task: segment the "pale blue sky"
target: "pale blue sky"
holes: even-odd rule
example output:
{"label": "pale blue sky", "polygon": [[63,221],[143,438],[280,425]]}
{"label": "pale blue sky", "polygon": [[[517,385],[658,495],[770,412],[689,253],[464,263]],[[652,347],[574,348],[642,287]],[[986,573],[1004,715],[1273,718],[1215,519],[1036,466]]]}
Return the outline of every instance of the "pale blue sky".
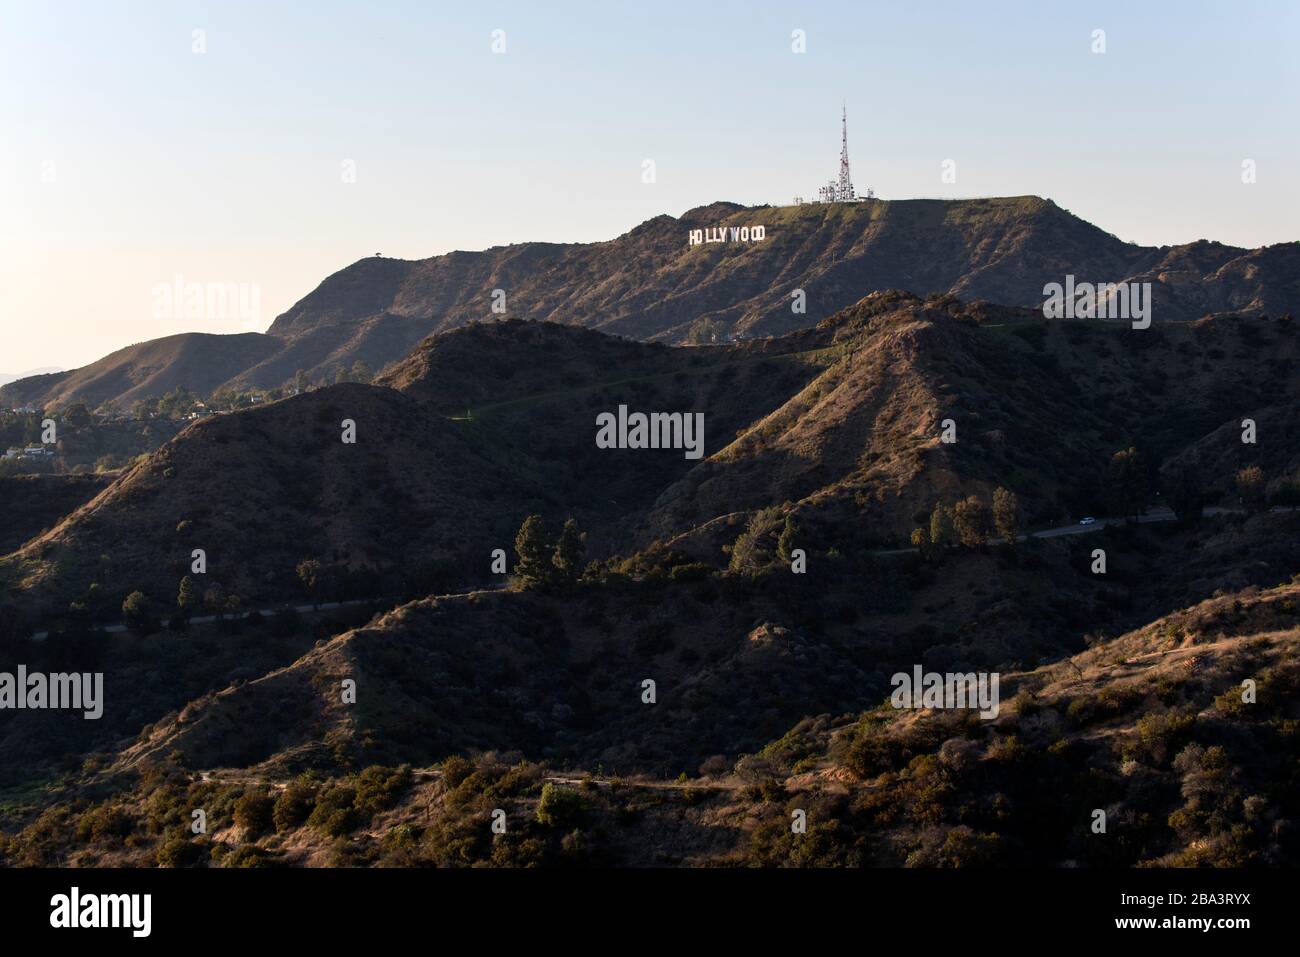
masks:
{"label": "pale blue sky", "polygon": [[[1169,245],[1208,237],[1244,247],[1300,239],[1298,3],[808,2],[505,3],[0,2],[0,371],[83,364],[131,342],[182,331],[232,332],[265,326],[329,273],[376,251],[406,259],[526,240],[589,241],[614,237],[652,216],[719,200],[781,204],[814,191],[837,171],[840,101],[847,100],[855,183],[887,197],[1041,194],[1128,241]],[[179,275],[190,281],[256,283],[261,299],[257,322],[159,320],[151,311],[153,287]],[[1241,183],[1241,162],[1257,162],[1258,183]],[[1106,54],[1091,53],[1093,29],[1106,30]],[[957,163],[957,183],[940,182],[941,162]],[[206,30],[206,54],[192,53],[192,30]],[[794,29],[807,33],[807,53],[790,52]],[[657,183],[640,181],[646,158],[656,161]],[[341,163],[356,162],[356,183],[341,183]],[[506,53],[490,51],[495,29],[505,30]]]}

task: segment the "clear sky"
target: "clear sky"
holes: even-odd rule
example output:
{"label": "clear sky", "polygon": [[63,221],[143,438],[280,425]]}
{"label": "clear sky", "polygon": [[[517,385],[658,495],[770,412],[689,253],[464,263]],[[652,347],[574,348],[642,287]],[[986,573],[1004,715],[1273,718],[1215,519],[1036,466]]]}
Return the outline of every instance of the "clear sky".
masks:
{"label": "clear sky", "polygon": [[[1209,238],[1245,247],[1300,239],[1299,1],[1271,2],[862,2],[481,2],[57,2],[0,0],[0,372],[84,364],[127,344],[178,332],[259,330],[330,273],[375,252],[409,259],[526,240],[591,241],[614,237],[652,216],[720,200],[757,204],[810,196],[837,172],[840,100],[847,100],[854,181],[884,198],[1039,194],[1127,240],[1159,246]],[[258,292],[258,316],[243,320],[158,318],[154,290],[178,276],[189,282],[242,283]],[[1255,160],[1258,181],[1242,183],[1242,162]],[[792,52],[793,30],[805,31],[806,53]],[[1093,53],[1093,30],[1105,30],[1105,53]],[[940,180],[946,159],[955,161],[956,183]],[[655,183],[641,181],[646,159],[655,161]],[[492,52],[494,30],[504,31],[505,53]],[[195,52],[194,30],[204,30],[205,52]],[[344,161],[355,163],[355,182],[344,182]]]}

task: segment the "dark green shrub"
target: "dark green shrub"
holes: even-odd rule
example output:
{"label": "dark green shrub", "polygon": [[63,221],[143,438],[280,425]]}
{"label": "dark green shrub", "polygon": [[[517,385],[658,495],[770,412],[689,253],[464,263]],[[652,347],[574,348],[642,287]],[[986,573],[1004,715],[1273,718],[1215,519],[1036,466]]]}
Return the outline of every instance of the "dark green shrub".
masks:
{"label": "dark green shrub", "polygon": [[156,860],[159,867],[172,868],[193,867],[208,857],[207,843],[200,841],[192,841],[183,837],[174,837],[161,844],[156,853]]}
{"label": "dark green shrub", "polygon": [[309,816],[307,822],[309,826],[327,836],[340,837],[349,833],[361,822],[355,807],[357,790],[349,785],[334,784],[328,787],[317,796],[316,805]]}
{"label": "dark green shrub", "polygon": [[248,792],[236,802],[234,810],[234,820],[236,825],[243,830],[246,839],[254,839],[271,830],[274,824],[274,811],[276,803],[268,794],[257,792]]}
{"label": "dark green shrub", "polygon": [[474,772],[474,765],[467,759],[458,755],[452,755],[443,761],[442,768],[443,779],[449,788],[456,788]]}
{"label": "dark green shrub", "polygon": [[133,830],[134,822],[121,808],[106,805],[102,805],[86,812],[79,821],[77,827],[77,837],[82,842],[107,840],[105,839],[119,840],[126,837]]}
{"label": "dark green shrub", "polygon": [[273,821],[277,831],[287,831],[302,825],[312,813],[316,805],[316,790],[309,784],[300,779],[289,783],[277,799],[273,811]]}
{"label": "dark green shrub", "polygon": [[557,786],[549,781],[543,786],[535,820],[544,825],[569,830],[580,824],[586,815],[587,805],[582,796],[574,789]]}
{"label": "dark green shrub", "polygon": [[409,766],[404,765],[394,769],[375,765],[364,769],[357,778],[356,787],[355,807],[362,821],[368,821],[376,814],[392,806],[411,783],[411,772]]}

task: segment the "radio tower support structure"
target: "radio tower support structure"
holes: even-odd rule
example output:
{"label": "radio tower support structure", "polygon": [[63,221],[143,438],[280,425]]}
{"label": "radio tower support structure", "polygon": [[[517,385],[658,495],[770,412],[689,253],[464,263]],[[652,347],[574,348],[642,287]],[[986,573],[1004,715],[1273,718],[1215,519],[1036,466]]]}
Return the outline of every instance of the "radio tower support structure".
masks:
{"label": "radio tower support structure", "polygon": [[[818,203],[855,202],[859,200],[852,182],[847,143],[847,114],[846,105],[842,105],[842,139],[839,172],[838,178],[829,182],[818,190]],[[870,199],[875,196],[869,188],[864,199]]]}
{"label": "radio tower support structure", "polygon": [[847,143],[847,121],[846,104],[842,104],[842,147],[840,161],[839,179],[837,185],[838,201],[853,201],[856,197],[851,179]]}

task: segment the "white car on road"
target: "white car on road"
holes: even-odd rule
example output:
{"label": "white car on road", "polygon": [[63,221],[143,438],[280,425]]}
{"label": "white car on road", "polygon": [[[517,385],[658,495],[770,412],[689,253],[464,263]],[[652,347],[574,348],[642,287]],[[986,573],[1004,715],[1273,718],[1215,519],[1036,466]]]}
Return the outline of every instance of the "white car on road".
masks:
{"label": "white car on road", "polygon": [[1096,523],[1096,518],[1091,516],[1082,518],[1079,522],[1079,525],[1083,526],[1087,526],[1092,525]]}

